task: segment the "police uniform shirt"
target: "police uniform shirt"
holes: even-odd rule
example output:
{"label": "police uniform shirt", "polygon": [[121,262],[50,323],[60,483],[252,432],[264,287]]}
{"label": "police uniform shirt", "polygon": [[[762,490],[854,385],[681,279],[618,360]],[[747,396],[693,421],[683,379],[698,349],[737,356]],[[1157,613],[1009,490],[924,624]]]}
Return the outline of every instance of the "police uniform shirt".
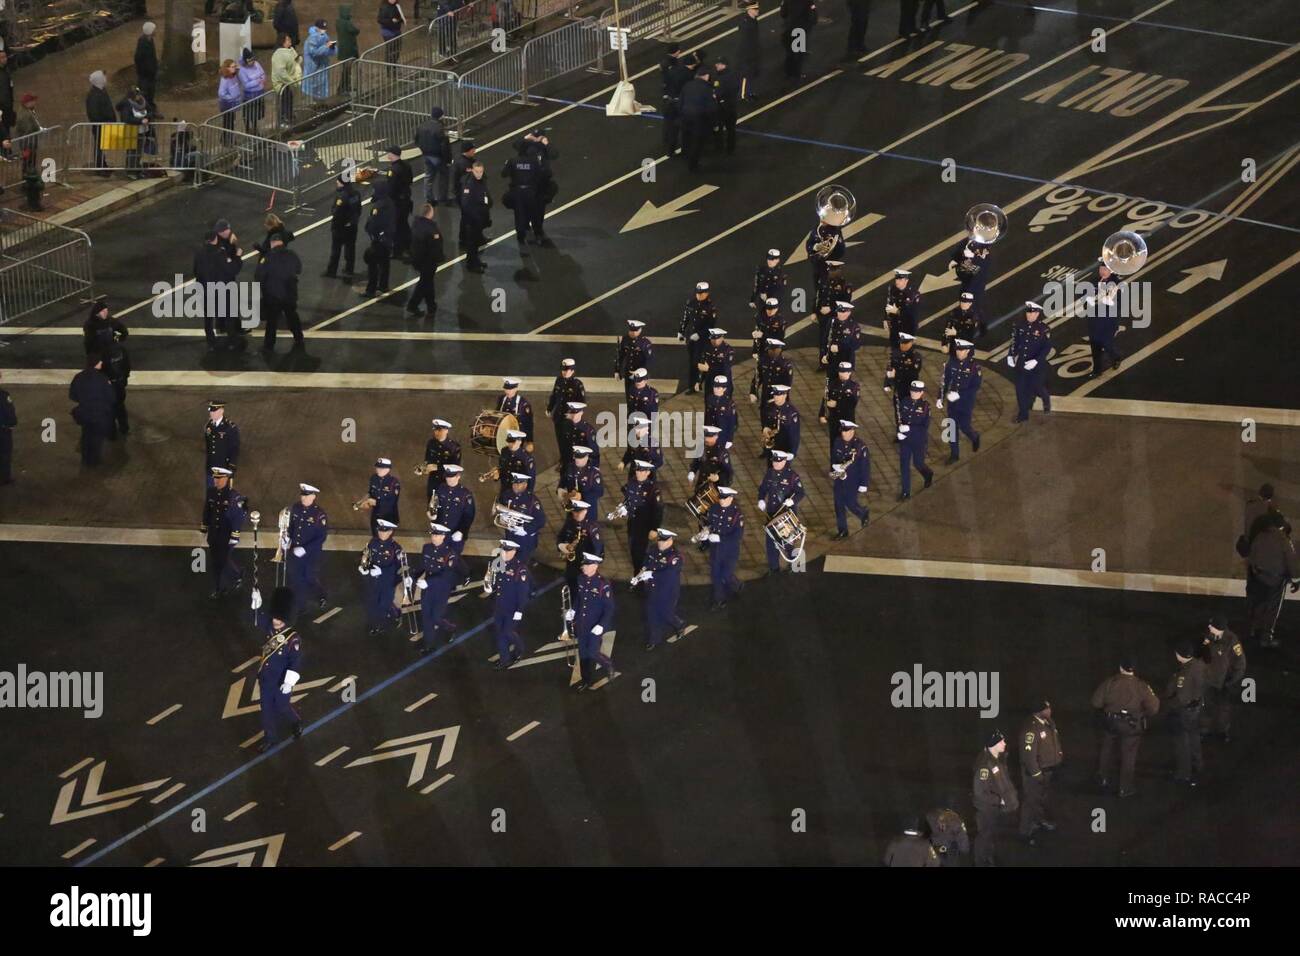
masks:
{"label": "police uniform shirt", "polygon": [[707,343],[707,332],[709,328],[717,327],[717,309],[711,297],[699,302],[693,295],[685,305],[681,322],[679,328],[679,334],[689,341],[692,335],[696,335],[698,342]]}
{"label": "police uniform shirt", "polygon": [[1107,715],[1125,715],[1135,723],[1142,718],[1155,716],[1159,709],[1159,702],[1154,692],[1147,683],[1134,675],[1121,673],[1109,676],[1095,691],[1091,699],[1091,706]]}
{"label": "police uniform shirt", "polygon": [[588,577],[584,575],[579,578],[577,592],[573,602],[576,613],[575,632],[582,636],[588,634],[594,626],[601,625],[606,632],[614,625],[614,599],[612,589],[607,580],[599,574]]}
{"label": "police uniform shirt", "polygon": [[930,833],[930,841],[936,852],[943,856],[967,852],[969,848],[969,838],[965,823],[957,812],[948,808],[940,808],[927,813],[927,823]]}
{"label": "police uniform shirt", "polygon": [[647,384],[641,387],[633,387],[627,397],[627,406],[629,415],[635,412],[640,412],[651,418],[658,411],[659,401],[658,391],[652,386]]}
{"label": "police uniform shirt", "polygon": [[946,398],[947,394],[954,391],[958,393],[962,402],[969,402],[982,384],[982,371],[972,355],[963,361],[952,355],[945,364],[943,385],[941,394]]}
{"label": "police uniform shirt", "polygon": [[1175,712],[1199,706],[1203,703],[1206,680],[1206,670],[1204,662],[1196,658],[1192,658],[1179,666],[1171,676],[1166,686],[1164,697],[1169,702],[1171,710]]}
{"label": "police uniform shirt", "polygon": [[322,549],[327,535],[327,515],[316,503],[306,507],[300,501],[291,507],[289,534],[292,547],[303,547],[309,551]]}
{"label": "police uniform shirt", "polygon": [[665,587],[670,583],[675,583],[680,580],[680,574],[683,562],[679,551],[674,545],[662,550],[657,547],[650,548],[647,553],[643,569],[655,572],[649,582],[652,589],[656,587]]}
{"label": "police uniform shirt", "polygon": [[1027,777],[1039,778],[1043,770],[1052,770],[1063,762],[1063,751],[1060,744],[1059,733],[1054,721],[1034,714],[1028,720],[1022,729],[1020,740],[1020,762],[1022,771]]}
{"label": "police uniform shirt", "polygon": [[720,504],[712,504],[706,513],[707,525],[709,532],[720,536],[725,540],[738,536],[743,532],[744,524],[744,518],[738,506],[734,504],[725,507]]}
{"label": "police uniform shirt", "polygon": [[350,235],[354,237],[359,223],[362,205],[361,199],[352,183],[348,182],[341,189],[336,191],[335,198],[331,213],[331,231],[344,236]]}
{"label": "police uniform shirt", "polygon": [[449,438],[441,442],[433,437],[426,442],[425,460],[426,464],[436,464],[440,467],[431,473],[442,483],[444,476],[441,466],[448,464],[461,464],[461,449],[458,442]]}
{"label": "police uniform shirt", "polygon": [[705,396],[704,407],[704,424],[721,428],[722,432],[719,436],[719,444],[723,443],[733,436],[738,422],[738,412],[733,398],[729,395],[715,396],[711,391]]}
{"label": "police uniform shirt", "polygon": [[779,471],[769,466],[758,490],[758,498],[765,503],[766,514],[769,519],[783,508],[783,502],[790,497],[794,499],[793,509],[797,511],[799,504],[806,495],[799,475],[788,462],[785,467]]}
{"label": "police uniform shirt", "polygon": [[375,510],[377,514],[396,513],[401,486],[399,479],[391,472],[386,476],[372,475],[369,480],[368,491],[368,497],[376,500]]}
{"label": "police uniform shirt", "polygon": [[454,487],[445,487],[438,493],[438,508],[436,522],[464,535],[473,523],[476,512],[476,504],[472,493],[461,484]]}
{"label": "police uniform shirt", "polygon": [[890,841],[884,856],[884,862],[887,867],[936,867],[940,865],[937,853],[928,840],[915,831],[908,831]]}
{"label": "police uniform shirt", "polygon": [[645,336],[644,331],[635,338],[625,333],[620,340],[616,357],[615,370],[625,378],[630,377],[633,371],[639,368],[645,368],[649,371],[652,354],[652,342]]}
{"label": "police uniform shirt", "polygon": [[422,565],[422,576],[431,579],[452,572],[457,561],[458,556],[449,539],[445,537],[441,546],[430,543],[424,545],[421,553]]}
{"label": "police uniform shirt", "polygon": [[1246,666],[1246,661],[1242,644],[1237,636],[1233,632],[1225,630],[1221,636],[1216,639],[1211,636],[1205,644],[1208,658],[1206,679],[1209,685],[1218,689],[1235,687],[1243,678]]}
{"label": "police uniform shirt", "polygon": [[468,222],[481,226],[487,224],[490,218],[490,208],[491,202],[486,179],[477,179],[471,175],[464,182],[461,188],[460,205],[462,214]]}
{"label": "police uniform shirt", "polygon": [[1035,360],[1041,364],[1047,357],[1051,349],[1050,331],[1044,319],[1040,318],[1032,322],[1020,316],[1016,321],[1013,328],[1013,336],[1010,354],[1017,360],[1017,369],[1024,369],[1024,362]]}
{"label": "police uniform shirt", "polygon": [[1018,805],[1018,796],[1005,768],[1004,759],[995,758],[987,748],[983,748],[975,762],[973,784],[974,804],[977,810],[986,810],[1004,808],[1014,810]]}
{"label": "police uniform shirt", "polygon": [[382,540],[376,535],[368,542],[367,549],[371,567],[377,567],[383,569],[397,565],[401,562],[404,552],[395,538],[390,537],[387,541]]}

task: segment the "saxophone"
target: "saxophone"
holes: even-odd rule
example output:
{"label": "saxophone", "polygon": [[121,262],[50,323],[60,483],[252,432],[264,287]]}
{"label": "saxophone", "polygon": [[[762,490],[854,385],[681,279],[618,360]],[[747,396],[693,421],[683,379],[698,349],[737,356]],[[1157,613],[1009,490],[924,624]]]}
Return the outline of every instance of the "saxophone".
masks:
{"label": "saxophone", "polygon": [[585,529],[579,526],[577,534],[572,542],[560,546],[566,557],[566,562],[570,562],[575,561],[578,553],[578,547],[585,534]]}

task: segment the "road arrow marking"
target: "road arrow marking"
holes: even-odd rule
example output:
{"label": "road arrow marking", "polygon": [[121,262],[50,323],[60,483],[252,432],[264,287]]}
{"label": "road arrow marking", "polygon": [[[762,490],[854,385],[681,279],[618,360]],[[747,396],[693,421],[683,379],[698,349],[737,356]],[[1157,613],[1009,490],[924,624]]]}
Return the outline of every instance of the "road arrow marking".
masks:
{"label": "road arrow marking", "polygon": [[959,280],[951,269],[941,275],[926,274],[920,285],[919,290],[923,295],[930,292],[949,288],[959,285]]}
{"label": "road arrow marking", "polygon": [[1169,288],[1169,292],[1175,294],[1182,294],[1192,289],[1207,279],[1220,280],[1224,274],[1228,259],[1222,259],[1199,266],[1181,270],[1186,277]]}
{"label": "road arrow marking", "polygon": [[458,738],[460,725],[452,727],[386,741],[377,745],[373,754],[351,761],[344,768],[351,768],[390,759],[409,756],[414,758],[407,786],[415,786],[423,777],[431,755],[433,739],[441,737],[442,741],[435,769],[441,769],[452,757]]}
{"label": "road arrow marking", "polygon": [[[860,218],[853,221],[843,228],[842,233],[846,241],[846,248],[850,248],[862,243],[847,241],[853,236],[885,218],[882,214],[869,213]],[[793,251],[783,264],[788,265],[807,260],[808,256],[804,243],[807,237],[806,232],[801,240],[797,242]]]}
{"label": "road arrow marking", "polygon": [[[222,719],[255,713],[260,710],[260,685],[255,677],[241,678],[231,685],[223,708]],[[336,674],[325,678],[309,681],[301,681],[295,685],[291,700],[295,704],[311,689],[322,686],[336,679]],[[240,707],[240,701],[246,680],[251,684],[251,691],[248,705]]]}
{"label": "road arrow marking", "polygon": [[130,806],[142,798],[145,793],[158,789],[169,781],[170,777],[116,790],[101,792],[100,788],[107,762],[101,759],[87,774],[79,809],[73,809],[73,801],[77,780],[69,780],[60,790],[50,822],[53,825],[112,811]]}
{"label": "road arrow marking", "polygon": [[265,848],[261,866],[265,868],[275,867],[283,845],[285,833],[207,850],[192,859],[191,867],[221,867],[232,866],[249,868],[256,865],[257,853],[258,848]]}
{"label": "road arrow marking", "polygon": [[657,206],[652,202],[646,201],[620,230],[620,234],[647,226],[656,224],[694,213],[699,210],[683,208],[717,190],[720,187],[704,184],[661,206]]}

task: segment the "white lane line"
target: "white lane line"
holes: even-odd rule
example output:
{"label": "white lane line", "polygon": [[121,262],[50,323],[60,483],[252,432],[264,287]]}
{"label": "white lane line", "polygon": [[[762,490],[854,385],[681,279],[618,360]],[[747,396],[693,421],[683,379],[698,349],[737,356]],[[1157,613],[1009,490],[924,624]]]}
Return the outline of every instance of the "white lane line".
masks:
{"label": "white lane line", "polygon": [[523,726],[515,731],[506,738],[507,742],[513,742],[526,734],[540,725],[539,721],[534,720]]}
{"label": "white lane line", "polygon": [[1300,410],[1239,406],[1178,403],[1090,397],[1081,397],[1077,393],[1053,397],[1053,411],[1122,417],[1217,422],[1239,425],[1247,418],[1261,425],[1287,427],[1300,427]]}
{"label": "white lane line", "polygon": [[342,608],[340,607],[335,607],[313,620],[313,624],[320,624],[341,612]]}
{"label": "white lane line", "polygon": [[93,758],[88,757],[79,762],[66,770],[59,775],[60,779],[65,779],[74,774],[82,768],[93,762]]}
{"label": "white lane line", "polygon": [[448,773],[419,791],[422,795],[426,795],[432,792],[454,778],[454,774]]}
{"label": "white lane line", "polygon": [[362,835],[361,831],[354,831],[349,834],[328,847],[329,852],[334,852],[358,838]]}
{"label": "white lane line", "polygon": [[319,760],[315,761],[315,766],[321,767],[326,765],[350,749],[348,746],[342,746]]}
{"label": "white lane line", "polygon": [[257,803],[255,800],[244,805],[223,818],[225,822],[232,822],[240,816],[256,807]]}
{"label": "white lane line", "polygon": [[173,713],[181,709],[183,705],[179,704],[174,704],[146,721],[147,726],[153,726],[165,719]]}
{"label": "white lane line", "polygon": [[422,705],[431,701],[438,697],[438,693],[430,693],[404,708],[405,713],[410,713],[422,706]]}
{"label": "white lane line", "polygon": [[185,787],[185,783],[181,782],[174,785],[151,799],[149,803],[156,804],[160,804]]}
{"label": "white lane line", "polygon": [[[251,657],[232,669],[231,673],[237,674],[246,669],[250,666],[260,661],[261,657],[256,655]],[[0,540],[4,540],[3,531],[4,526],[0,526]],[[39,529],[42,526],[32,526]],[[119,529],[122,530],[135,530],[133,529]],[[18,537],[11,540],[20,540]],[[83,529],[89,531],[94,529]],[[157,532],[158,535],[164,532]]]}
{"label": "white lane line", "polygon": [[70,860],[97,842],[96,838],[89,838],[63,854],[62,858],[66,860]]}
{"label": "white lane line", "polygon": [[336,693],[345,687],[350,684],[354,684],[356,680],[356,675],[350,675],[343,678],[327,689],[327,692],[332,693]]}

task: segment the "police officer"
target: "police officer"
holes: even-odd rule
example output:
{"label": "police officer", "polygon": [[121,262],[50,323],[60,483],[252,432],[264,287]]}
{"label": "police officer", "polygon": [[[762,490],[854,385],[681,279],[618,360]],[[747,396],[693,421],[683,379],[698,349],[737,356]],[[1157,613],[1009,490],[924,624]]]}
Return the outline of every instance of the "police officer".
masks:
{"label": "police officer", "polygon": [[971,292],[974,309],[980,322],[984,321],[984,297],[985,289],[991,274],[991,246],[972,238],[959,242],[951,254],[949,265],[960,282],[962,292]]}
{"label": "police officer", "polygon": [[[769,467],[758,489],[757,508],[770,520],[785,509],[797,514],[799,504],[806,496],[800,476],[791,463],[795,455],[785,451],[774,449],[769,454],[770,460]],[[780,555],[771,537],[764,534],[769,575],[780,572]]]}
{"label": "police officer", "polygon": [[762,308],[756,312],[755,327],[750,334],[753,339],[752,357],[757,364],[765,348],[765,344],[768,339],[783,341],[786,331],[785,321],[780,311],[779,300],[775,297],[769,297],[762,304]]}
{"label": "police officer", "polygon": [[526,564],[530,563],[539,542],[539,537],[546,524],[546,517],[540,501],[530,487],[534,477],[528,473],[516,472],[511,474],[510,490],[504,495],[502,504],[513,512],[529,516],[529,520],[524,521],[508,533],[518,541],[520,559]]}
{"label": "police officer", "polygon": [[591,448],[579,445],[572,448],[572,460],[565,466],[559,485],[566,503],[575,500],[583,500],[590,505],[594,513],[598,513],[600,499],[604,494],[602,473],[598,466],[590,464]]}
{"label": "police officer", "polygon": [[0,486],[13,484],[12,471],[13,437],[14,430],[18,424],[18,419],[15,406],[11,397],[7,390],[0,388]]}
{"label": "police officer", "polygon": [[1088,313],[1087,324],[1092,361],[1092,367],[1088,377],[1096,379],[1104,370],[1103,357],[1110,357],[1110,369],[1119,370],[1123,357],[1115,345],[1115,338],[1118,331],[1119,317],[1119,306],[1117,301],[1120,291],[1120,281],[1099,257],[1097,293]]}
{"label": "police officer", "polygon": [[663,146],[666,153],[670,156],[674,155],[678,149],[681,136],[681,105],[680,100],[683,87],[693,77],[693,71],[682,56],[680,45],[674,45],[665,56],[661,63],[663,130]]}
{"label": "police officer", "polygon": [[[790,400],[791,386],[783,384],[772,385],[772,395],[769,401],[770,405],[764,420],[764,436],[771,438],[773,449],[785,451],[797,456],[801,431],[799,413]],[[757,457],[765,457],[766,450]]]}
{"label": "police officer", "polygon": [[924,382],[916,380],[910,384],[909,397],[899,401],[899,422],[898,429],[901,481],[900,502],[911,497],[911,468],[914,464],[917,471],[924,477],[924,488],[929,488],[933,480],[933,472],[925,463],[928,441],[928,430],[930,422],[930,411],[929,404],[925,397]]}
{"label": "police officer", "polygon": [[916,817],[906,817],[903,822],[901,835],[894,837],[887,846],[884,856],[884,866],[889,867],[937,867],[941,865],[938,855],[932,845],[921,833],[921,820]]}
{"label": "police officer", "polygon": [[982,335],[984,330],[978,316],[973,307],[974,297],[971,293],[963,292],[948,316],[943,334],[943,343],[950,354],[954,351],[956,340],[961,339],[972,342]]}
{"label": "police officer", "polygon": [[[471,140],[461,140],[460,145],[460,153],[452,164],[451,181],[451,197],[442,205],[459,206],[459,197],[465,181],[471,174],[471,168],[476,159],[476,143]],[[460,237],[463,246],[463,230]]]}
{"label": "police officer", "polygon": [[411,237],[410,220],[413,206],[412,193],[413,174],[409,165],[401,156],[401,148],[394,145],[386,146],[385,155],[386,167],[378,174],[387,177],[390,184],[389,193],[394,205],[395,218],[392,256],[398,258],[405,258],[410,247]]}
{"label": "police officer", "polygon": [[544,231],[546,208],[558,193],[558,183],[553,173],[552,162],[559,158],[558,153],[551,145],[548,135],[549,128],[537,128],[525,134],[521,142],[526,153],[536,162],[542,164],[545,174],[538,193],[539,205],[538,219],[534,229],[533,242],[540,246],[550,245]]}
{"label": "police officer", "polygon": [[860,384],[852,378],[854,366],[853,361],[841,359],[835,366],[835,378],[828,381],[818,413],[819,422],[827,425],[829,442],[832,446],[840,431],[840,421],[854,419],[860,396]]}
{"label": "police officer", "polygon": [[444,484],[445,477],[444,465],[461,463],[461,449],[459,443],[449,437],[451,423],[441,418],[434,418],[431,423],[432,427],[431,438],[426,442],[424,474],[426,478],[425,501]]}
{"label": "police officer", "polygon": [[719,56],[714,59],[714,69],[712,81],[714,99],[717,105],[717,122],[723,141],[724,152],[728,155],[733,154],[735,149],[737,116],[738,106],[741,99],[741,81],[739,76],[729,68],[729,60],[725,57]]}
{"label": "police officer", "polygon": [[680,98],[682,153],[688,164],[688,170],[698,171],[700,158],[706,141],[714,129],[718,113],[718,104],[715,98],[711,75],[708,70],[702,67],[697,69],[694,77],[683,85]]}
{"label": "police officer", "polygon": [[584,403],[586,396],[584,383],[576,375],[576,361],[570,357],[561,360],[559,373],[556,378],[545,408],[546,414],[552,419],[557,446],[562,446],[561,437],[565,420],[565,410],[569,401]]}
{"label": "police officer", "polygon": [[973,430],[972,421],[976,399],[982,382],[982,372],[973,356],[973,342],[959,338],[954,344],[954,349],[945,366],[940,394],[934,406],[941,411],[947,398],[949,411],[957,428],[950,443],[949,464],[955,463],[960,458],[960,435],[966,435],[971,443],[972,451],[977,452],[980,446],[980,434]]}
{"label": "police officer", "polygon": [[915,348],[914,337],[909,333],[899,333],[899,346],[891,350],[883,385],[884,391],[891,396],[896,426],[901,424],[900,413],[900,405],[904,398],[904,385],[920,378],[923,361],[922,353]]}
{"label": "police officer", "polygon": [[627,330],[618,342],[613,377],[624,382],[625,396],[630,400],[633,383],[632,373],[640,368],[650,369],[653,350],[652,342],[644,333],[645,322],[634,319],[626,320]]}
{"label": "police officer", "polygon": [[391,193],[391,185],[388,179],[376,177],[373,181],[374,191],[370,212],[364,229],[371,240],[363,257],[367,265],[367,283],[363,295],[370,296],[387,293],[389,289],[391,260],[395,245],[397,229],[397,209]]}
{"label": "police officer", "polygon": [[818,325],[819,370],[827,369],[829,337],[837,304],[841,302],[852,303],[853,289],[843,274],[843,262],[838,259],[828,259],[823,270],[817,274],[815,282],[815,309]]}
{"label": "police officer", "polygon": [[130,357],[121,340],[115,335],[108,344],[103,354],[105,360],[104,371],[113,387],[115,399],[113,411],[113,423],[108,436],[109,440],[115,440],[119,432],[124,436],[130,433],[127,406],[127,388],[131,371]]}
{"label": "police officer", "polygon": [[797,80],[805,77],[804,64],[812,30],[817,21],[816,4],[811,0],[782,0],[780,10],[783,23],[783,42],[785,49],[785,74],[788,79]]}
{"label": "police officer", "polygon": [[995,866],[997,832],[1005,818],[1019,810],[1019,796],[1006,768],[1005,754],[1006,744],[1004,735],[999,731],[992,731],[974,764],[973,785],[973,797],[976,814],[976,833],[974,841],[974,862],[976,866]]}
{"label": "police officer", "polygon": [[378,457],[374,464],[374,473],[369,479],[365,505],[370,511],[370,525],[372,534],[376,534],[379,519],[384,519],[396,526],[400,523],[399,514],[400,481],[392,471],[392,462],[390,458]]}
{"label": "police officer", "polygon": [[854,362],[856,351],[860,344],[861,332],[859,325],[852,320],[853,303],[846,299],[835,302],[833,320],[827,332],[826,351],[823,355],[821,365],[827,371],[827,386],[837,379],[839,361]]}
{"label": "police officer", "polygon": [[731,379],[725,375],[716,375],[712,378],[710,392],[705,397],[704,425],[718,427],[718,442],[725,448],[729,448],[732,444],[738,425],[738,414],[732,394]]}
{"label": "police officer", "polygon": [[[727,391],[730,395],[730,381],[732,377],[732,366],[734,358],[734,348],[725,341],[726,329],[712,327],[707,330],[708,344],[701,350],[697,367],[701,373],[701,383],[715,383],[718,376],[724,377],[728,380]],[[699,368],[699,364],[703,364],[704,368]]]}
{"label": "police officer", "polygon": [[687,343],[687,371],[686,386],[688,392],[698,392],[703,371],[700,367],[702,354],[707,341],[709,329],[717,326],[717,308],[710,298],[710,284],[706,281],[696,282],[694,296],[686,302],[678,332],[678,341]]}
{"label": "police officer", "polygon": [[427,202],[422,205],[419,214],[412,224],[410,240],[410,259],[412,267],[418,272],[418,278],[405,307],[407,314],[413,317],[434,317],[437,309],[435,277],[444,255],[443,238],[436,220],[434,206]]}
{"label": "police officer", "polygon": [[1287,521],[1280,511],[1271,511],[1262,518],[1249,546],[1247,561],[1246,604],[1251,637],[1259,639],[1262,648],[1275,648],[1280,646],[1274,632],[1289,582],[1292,593],[1299,589],[1300,566],[1293,543],[1287,531]]}
{"label": "police officer", "polygon": [[750,307],[760,314],[767,306],[769,299],[777,299],[776,305],[778,309],[785,293],[788,280],[781,266],[782,255],[779,249],[772,248],[766,251],[764,262],[755,271],[754,281],[750,299]]}
{"label": "police officer", "polygon": [[1239,698],[1246,667],[1246,659],[1240,639],[1229,629],[1226,617],[1217,613],[1210,620],[1203,641],[1203,652],[1207,662],[1206,675],[1207,705],[1203,712],[1209,713],[1202,736],[1218,735],[1227,744],[1231,739],[1231,714],[1234,700]]}
{"label": "police officer", "polygon": [[515,416],[523,436],[524,448],[531,455],[535,448],[534,429],[534,416],[531,404],[519,391],[521,379],[511,376],[503,377],[502,393],[497,402],[497,411]]}
{"label": "police officer", "polygon": [[1191,641],[1184,641],[1174,650],[1178,666],[1167,683],[1163,697],[1165,710],[1173,724],[1176,766],[1172,778],[1174,782],[1196,788],[1202,768],[1202,756],[1200,724],[1206,689],[1206,664],[1198,657]]}
{"label": "police officer", "polygon": [[461,241],[466,253],[466,267],[469,271],[483,273],[487,269],[480,257],[480,251],[485,241],[485,230],[491,226],[490,212],[492,201],[484,175],[484,168],[481,160],[475,159],[469,169],[469,174],[462,183],[460,195],[462,234]]}
{"label": "police officer", "polygon": [[438,507],[434,521],[451,529],[451,539],[452,545],[458,556],[463,554],[467,536],[476,516],[476,504],[473,494],[460,483],[464,467],[459,464],[449,463],[442,466],[443,477],[443,486],[438,489]]}
{"label": "police officer", "polygon": [[838,422],[838,436],[832,443],[830,459],[834,509],[837,529],[834,539],[848,538],[847,513],[851,513],[860,520],[860,528],[867,525],[869,518],[869,508],[858,504],[858,496],[868,493],[870,479],[870,458],[868,448],[862,440],[856,436],[856,422],[844,418]]}
{"label": "police officer", "polygon": [[291,507],[287,540],[281,542],[287,564],[287,577],[295,599],[295,608],[304,608],[312,598],[323,611],[327,606],[326,592],[319,580],[319,569],[328,532],[328,515],[315,503],[320,490],[311,484],[300,483],[300,501]]}
{"label": "police officer", "polygon": [[884,325],[889,337],[890,348],[898,347],[898,332],[904,332],[916,335],[921,294],[919,288],[911,284],[911,271],[900,268],[895,270],[893,281],[887,290]]}
{"label": "police officer", "polygon": [[1052,821],[1049,806],[1053,777],[1063,761],[1063,752],[1057,727],[1053,719],[1050,701],[1042,700],[1021,728],[1020,758],[1021,776],[1024,799],[1020,813],[1019,835],[1029,846],[1036,846],[1036,830],[1054,831],[1057,827]]}
{"label": "police officer", "polygon": [[129,335],[129,329],[119,319],[111,316],[106,296],[100,296],[93,304],[89,316],[83,326],[83,342],[85,355],[103,354],[114,341],[124,341]]}
{"label": "police officer", "polygon": [[70,384],[68,398],[76,404],[72,411],[72,416],[81,429],[80,451],[83,465],[96,466],[102,462],[103,443],[109,435],[113,425],[116,399],[114,388],[104,371],[105,361],[101,354],[88,355],[86,368],[76,374]]}
{"label": "police officer", "polygon": [[718,486],[719,501],[710,506],[706,514],[706,527],[701,533],[709,545],[710,568],[713,602],[710,609],[715,611],[724,607],[729,599],[743,590],[743,583],[737,579],[735,572],[739,558],[745,522],[743,515],[735,502],[737,491],[727,486]]}
{"label": "police officer", "polygon": [[1019,411],[1013,421],[1018,422],[1027,421],[1035,398],[1042,399],[1044,413],[1051,413],[1051,396],[1046,384],[1047,360],[1051,352],[1050,330],[1041,317],[1043,309],[1036,302],[1026,302],[1024,318],[1015,322],[1010,352],[1006,363],[1016,370],[1015,386]]}
{"label": "police officer", "polygon": [[216,331],[226,332],[228,346],[234,348],[244,344],[240,334],[240,323],[237,316],[225,314],[230,298],[223,293],[226,283],[235,281],[242,268],[242,249],[223,242],[219,233],[213,229],[207,236],[203,244],[194,255],[192,269],[196,284],[203,290],[204,316],[204,332],[208,351],[215,351],[218,347]]}
{"label": "police officer", "polygon": [[959,813],[953,808],[957,801],[951,794],[945,801],[944,805],[928,812],[926,817],[931,845],[939,857],[942,866],[960,866],[971,849],[970,841],[966,826]]}
{"label": "police officer", "polygon": [[[375,523],[375,531],[363,554],[359,572],[367,577],[365,599],[366,614],[369,625],[369,636],[381,635],[386,626],[397,626],[400,622],[400,610],[393,604],[399,570],[406,559],[403,550],[393,537],[397,524],[380,517]],[[408,578],[404,583],[408,588],[411,583]]]}
{"label": "police officer", "polygon": [[207,403],[208,419],[204,426],[205,472],[207,488],[213,485],[211,468],[220,467],[229,470],[233,473],[238,464],[241,438],[239,426],[225,416],[225,402],[213,400]]}
{"label": "police officer", "polygon": [[532,241],[539,245],[544,237],[542,193],[550,176],[549,169],[542,159],[532,152],[528,143],[522,140],[516,144],[517,155],[507,160],[503,166],[501,175],[509,181],[509,189],[503,201],[513,211],[516,239],[522,254],[527,255],[525,244],[530,239],[529,230],[533,233]]}
{"label": "police officer", "polygon": [[500,486],[498,500],[504,501],[512,483],[514,474],[523,474],[527,476],[528,490],[532,490],[535,484],[536,466],[534,457],[523,448],[524,432],[517,429],[511,429],[507,431],[507,441],[499,456],[497,469]]}
{"label": "police officer", "polygon": [[627,536],[632,568],[640,569],[645,563],[650,532],[660,524],[663,516],[663,500],[655,478],[655,466],[652,462],[639,458],[634,460],[631,475],[622,488],[622,501],[613,516],[627,517]]}
{"label": "police officer", "polygon": [[362,201],[354,183],[347,177],[340,175],[335,182],[336,192],[331,212],[331,243],[330,256],[323,277],[337,278],[340,258],[343,262],[342,279],[349,280],[354,277],[356,243],[362,207]]}
{"label": "police officer", "polygon": [[680,640],[686,625],[677,612],[681,584],[682,558],[675,544],[675,532],[659,527],[650,535],[655,547],[650,548],[637,574],[632,580],[633,586],[644,585],[648,591],[645,603],[646,650],[651,651],[663,643],[666,635],[669,642]]}
{"label": "police officer", "polygon": [[279,319],[283,315],[297,349],[304,345],[304,337],[297,309],[298,291],[298,278],[302,270],[302,264],[297,254],[286,248],[283,233],[273,232],[270,237],[269,248],[260,258],[255,273],[255,280],[260,283],[262,317],[266,326],[262,349],[270,353],[274,348]]}
{"label": "police officer", "polygon": [[200,530],[206,535],[213,586],[209,596],[214,599],[239,588],[242,582],[242,575],[238,564],[231,556],[231,552],[237,545],[245,516],[244,499],[236,494],[232,486],[232,468],[212,467],[213,487],[207,491]]}
{"label": "police officer", "polygon": [[581,555],[581,575],[572,594],[572,606],[566,614],[566,620],[573,622],[577,641],[581,678],[575,689],[580,692],[589,689],[594,681],[596,667],[604,667],[610,680],[617,677],[618,673],[611,658],[603,653],[603,634],[614,625],[615,604],[612,587],[598,571],[604,557],[596,553],[586,552]]}
{"label": "police officer", "polygon": [[517,543],[513,539],[503,538],[499,540],[499,555],[502,565],[495,578],[494,627],[498,652],[498,659],[494,666],[499,670],[504,670],[528,652],[518,630],[533,590],[531,573],[526,562],[519,558]]}
{"label": "police officer", "polygon": [[258,617],[267,635],[262,651],[257,673],[260,702],[260,718],[263,735],[256,747],[258,753],[265,753],[276,740],[280,723],[287,720],[291,726],[293,738],[300,738],[302,731],[301,719],[291,700],[292,691],[301,677],[302,657],[302,638],[291,626],[294,604],[294,594],[289,588],[276,588],[272,593],[269,608]]}
{"label": "police officer", "polygon": [[448,539],[450,528],[435,522],[430,525],[430,542],[422,548],[422,569],[416,585],[420,592],[420,610],[422,626],[421,656],[434,650],[439,633],[446,634],[448,640],[454,638],[455,624],[445,616],[451,594],[458,582],[465,576],[463,563]]}
{"label": "police officer", "polygon": [[1160,706],[1159,701],[1151,687],[1135,675],[1133,657],[1126,655],[1121,658],[1118,673],[1107,678],[1095,690],[1091,699],[1091,706],[1099,712],[1104,728],[1098,775],[1101,789],[1106,791],[1112,778],[1113,762],[1118,748],[1119,772],[1119,797],[1129,797],[1135,793],[1136,764],[1142,736],[1145,732],[1148,720],[1156,715]]}
{"label": "police officer", "polygon": [[572,594],[576,592],[581,564],[580,560],[585,552],[603,556],[604,544],[594,508],[587,502],[581,499],[571,499],[565,521],[557,535],[557,549],[566,560],[565,578]]}

